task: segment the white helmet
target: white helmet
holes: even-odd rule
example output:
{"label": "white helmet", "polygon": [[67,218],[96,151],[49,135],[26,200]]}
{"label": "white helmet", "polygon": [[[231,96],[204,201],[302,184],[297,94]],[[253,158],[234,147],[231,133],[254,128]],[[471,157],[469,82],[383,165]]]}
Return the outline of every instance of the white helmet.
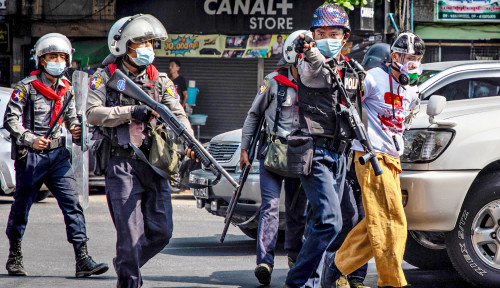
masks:
{"label": "white helmet", "polygon": [[122,18],[115,22],[111,28],[108,35],[108,47],[112,55],[117,57],[126,54],[128,42],[140,43],[148,40],[157,39],[164,41],[168,38],[167,32],[164,26],[158,19],[151,15],[136,14],[136,15]]}
{"label": "white helmet", "polygon": [[278,66],[283,66],[291,64],[296,64],[298,60],[298,54],[295,50],[294,40],[301,34],[304,34],[309,36],[312,37],[312,33],[310,31],[306,30],[297,30],[289,35],[286,39],[283,46],[283,55],[279,62],[278,61]]}
{"label": "white helmet", "polygon": [[67,37],[59,33],[50,33],[41,37],[35,44],[34,49],[31,50],[31,54],[35,57],[36,67],[38,67],[40,62],[39,58],[45,54],[58,52],[67,54],[67,67],[70,67],[72,62],[72,55],[75,51],[72,47],[71,43]]}

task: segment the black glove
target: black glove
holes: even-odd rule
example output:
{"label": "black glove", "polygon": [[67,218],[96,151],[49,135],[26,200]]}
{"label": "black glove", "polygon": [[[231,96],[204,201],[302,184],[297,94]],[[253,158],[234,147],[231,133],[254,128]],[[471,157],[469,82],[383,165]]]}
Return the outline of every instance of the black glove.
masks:
{"label": "black glove", "polygon": [[298,37],[294,40],[295,52],[299,53],[303,53],[304,45],[305,43],[309,43],[308,44],[314,41],[314,39],[307,35],[306,34],[303,40],[301,37]]}
{"label": "black glove", "polygon": [[133,118],[136,120],[146,123],[148,123],[151,117],[153,110],[149,107],[145,105],[136,105],[138,106],[134,106],[131,113]]}

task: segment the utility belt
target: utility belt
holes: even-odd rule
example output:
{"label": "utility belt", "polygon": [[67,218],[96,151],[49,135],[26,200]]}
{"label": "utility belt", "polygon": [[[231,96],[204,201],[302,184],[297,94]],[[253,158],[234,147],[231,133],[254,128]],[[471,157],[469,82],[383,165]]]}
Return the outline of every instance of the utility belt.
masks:
{"label": "utility belt", "polygon": [[22,145],[18,145],[16,144],[14,138],[12,143],[11,158],[13,160],[19,160],[25,157],[29,151],[40,153],[47,153],[58,148],[66,146],[65,145],[65,137],[60,137],[56,139],[50,139],[51,141],[46,149],[42,150],[38,150],[28,146]]}
{"label": "utility belt", "polygon": [[351,143],[351,141],[325,137],[319,136],[315,136],[314,134],[313,138],[313,142],[314,146],[326,149],[334,152],[338,154],[343,154],[350,149]]}
{"label": "utility belt", "polygon": [[[122,157],[128,158],[136,160],[140,160],[140,158],[134,150],[130,147],[125,148],[118,146],[112,146],[111,149],[111,156]],[[139,149],[143,152],[147,159],[148,157],[149,159],[149,149],[145,149],[141,146]]]}

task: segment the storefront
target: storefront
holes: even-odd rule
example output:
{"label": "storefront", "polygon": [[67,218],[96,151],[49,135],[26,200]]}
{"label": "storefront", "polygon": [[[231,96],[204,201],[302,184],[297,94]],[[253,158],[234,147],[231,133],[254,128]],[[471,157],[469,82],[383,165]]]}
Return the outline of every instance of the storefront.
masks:
{"label": "storefront", "polygon": [[[117,1],[117,19],[129,15],[140,13],[152,14],[164,23],[169,33],[169,39],[165,42],[155,41],[156,65],[160,71],[168,72],[169,60],[175,58],[181,62],[180,74],[188,81],[193,79],[200,91],[193,113],[208,115],[206,125],[201,127],[201,138],[206,140],[217,134],[242,127],[244,120],[264,76],[276,69],[276,65],[281,55],[280,50],[288,34],[296,30],[309,28],[314,10],[325,0],[300,1],[284,0],[243,0],[233,1],[225,0],[157,1],[145,2],[139,7],[134,0]],[[370,44],[383,41],[384,24],[377,27],[375,19],[379,14],[382,20],[385,12],[377,13],[372,3],[362,11],[358,8],[350,17],[355,36],[345,48],[344,53],[351,53],[360,59]]]}
{"label": "storefront", "polygon": [[434,23],[431,24],[423,23],[416,26],[416,32],[425,40],[427,49],[424,59],[427,62],[465,60],[499,60],[500,54],[500,14],[500,8],[497,3],[492,3],[488,0],[462,1],[441,0],[434,3]]}

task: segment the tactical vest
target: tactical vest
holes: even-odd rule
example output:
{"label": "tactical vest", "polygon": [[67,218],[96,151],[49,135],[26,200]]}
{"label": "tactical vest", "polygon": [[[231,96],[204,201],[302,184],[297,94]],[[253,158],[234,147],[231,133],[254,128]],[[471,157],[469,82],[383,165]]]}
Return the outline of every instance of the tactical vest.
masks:
{"label": "tactical vest", "polygon": [[[128,122],[115,127],[100,127],[104,137],[111,141],[112,146],[117,146],[126,147],[130,142],[130,131],[129,122]],[[106,100],[105,107],[141,105],[140,102],[117,91],[108,88],[106,91]],[[134,81],[146,94],[156,101],[159,101],[159,93],[156,88],[157,76],[156,68],[151,64],[149,67],[153,66],[152,70],[147,69],[148,78],[139,82]],[[151,143],[149,130],[140,149],[149,149]],[[104,70],[110,78],[116,69],[117,69],[115,64],[109,64]]]}
{"label": "tactical vest", "polygon": [[[333,85],[328,88],[312,88],[305,86],[301,80],[300,74],[298,76],[299,119],[301,129],[307,129],[310,135],[314,135],[331,137],[335,137],[338,128],[336,108],[337,103],[342,103],[338,87],[332,79]],[[357,103],[357,97],[359,90],[359,80],[358,76],[353,69],[349,68],[341,67],[341,71],[342,79],[348,95],[353,103]]]}

